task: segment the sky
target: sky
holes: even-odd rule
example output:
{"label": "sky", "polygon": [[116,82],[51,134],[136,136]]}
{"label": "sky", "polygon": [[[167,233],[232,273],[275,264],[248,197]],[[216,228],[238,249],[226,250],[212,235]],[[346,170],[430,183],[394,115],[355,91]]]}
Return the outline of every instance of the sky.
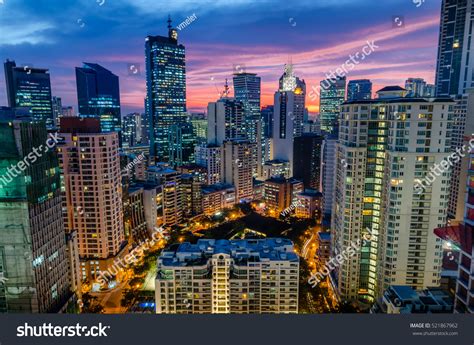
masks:
{"label": "sky", "polygon": [[[82,62],[98,63],[120,77],[122,114],[136,111],[143,112],[145,92],[144,45],[146,35],[167,35],[167,18],[169,13],[175,27],[194,14],[194,21],[179,31],[178,41],[186,47],[187,107],[189,111],[204,111],[208,103],[216,100],[226,78],[230,81],[235,70],[245,70],[262,76],[262,106],[271,104],[285,63],[292,62],[296,76],[305,80],[308,94],[330,71],[334,71],[370,41],[379,47],[347,73],[347,79],[372,79],[375,91],[387,85],[403,85],[408,77],[421,77],[430,83],[434,83],[439,27],[441,0],[194,0],[0,0],[0,59],[14,59],[17,64],[50,69],[53,96],[61,96],[63,105],[77,107],[74,67],[82,66]],[[0,68],[0,105],[7,105],[4,70]],[[318,112],[319,99],[307,97],[306,103],[310,112]]]}

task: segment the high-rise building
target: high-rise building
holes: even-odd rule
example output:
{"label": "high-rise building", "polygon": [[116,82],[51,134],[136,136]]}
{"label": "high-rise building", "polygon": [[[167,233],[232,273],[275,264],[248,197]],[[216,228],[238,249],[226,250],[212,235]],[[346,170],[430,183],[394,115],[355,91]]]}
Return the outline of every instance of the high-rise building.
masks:
{"label": "high-rise building", "polygon": [[63,204],[67,231],[77,230],[78,234],[79,252],[81,263],[82,278],[91,281],[95,279],[100,271],[106,271],[113,263],[114,258],[123,253],[125,239],[124,236],[121,175],[119,152],[119,141],[117,132],[101,133],[101,121],[97,118],[70,117],[61,119],[60,128],[60,134],[63,139],[58,148],[64,187]]}
{"label": "high-rise building", "polygon": [[465,93],[466,89],[474,86],[474,74],[473,76],[474,57],[468,53],[474,49],[474,41],[472,38],[472,26],[474,23],[474,17],[472,16],[473,0],[443,0],[441,7],[440,31],[438,47],[438,52],[436,74],[436,96],[457,95],[461,95]]}
{"label": "high-rise building", "polygon": [[321,81],[320,86],[321,86],[320,97],[320,108],[321,130],[330,133],[337,133],[338,122],[340,111],[340,105],[344,102],[346,89],[346,77],[336,77],[336,79],[328,79]]}
{"label": "high-rise building", "polygon": [[210,102],[208,105],[208,129],[207,133],[208,139],[207,144],[222,145],[224,141],[231,140],[245,140],[247,136],[245,129],[245,117],[242,103],[232,98],[224,97],[214,102]]}
{"label": "high-rise building", "polygon": [[206,182],[207,176],[207,169],[195,164],[190,164],[192,165],[181,166],[177,169],[181,174],[181,182],[183,198],[183,209],[184,215],[188,217],[198,215],[203,213],[202,202],[202,189]]}
{"label": "high-rise building", "polygon": [[254,165],[254,157],[251,155],[256,144],[245,140],[233,140],[224,142],[222,149],[222,159],[221,172],[222,182],[233,185],[236,191],[236,198],[237,202],[244,200],[250,200],[253,196],[253,175],[252,168]]}
{"label": "high-rise building", "polygon": [[158,161],[165,162],[169,159],[168,139],[170,126],[176,123],[184,122],[186,118],[186,85],[185,62],[185,48],[182,44],[178,44],[178,35],[177,30],[171,27],[171,20],[168,18],[168,36],[147,36],[145,43],[146,77],[147,94],[146,101],[146,112],[149,120],[150,132],[150,155]]}
{"label": "high-rise building", "polygon": [[61,97],[52,96],[52,105],[53,119],[54,125],[56,128],[59,124],[60,117],[62,116],[62,102]]}
{"label": "high-rise building", "polygon": [[300,180],[304,183],[305,188],[317,190],[320,188],[321,180],[321,160],[322,154],[321,150],[323,143],[323,137],[316,134],[308,133],[304,133],[303,135],[294,139],[294,149],[293,172],[293,177]]}
{"label": "high-rise building", "polygon": [[301,218],[305,218],[319,220],[321,219],[322,199],[322,193],[316,191],[314,190],[308,189],[298,194],[297,197],[295,212],[296,217]]}
{"label": "high-rise building", "polygon": [[404,97],[405,89],[398,87],[387,87],[377,92],[379,98],[368,101],[357,101],[347,102],[342,105],[341,123],[336,154],[336,176],[332,224],[333,256],[342,252],[353,243],[360,243],[360,254],[345,261],[333,271],[332,282],[339,296],[345,299],[372,302],[390,285],[407,285],[417,289],[439,286],[442,260],[441,240],[435,236],[433,230],[445,224],[449,186],[449,169],[437,171],[440,165],[450,154],[451,126],[454,102],[450,99],[425,99]]}
{"label": "high-rise building", "polygon": [[289,239],[268,238],[259,240],[226,240],[200,239],[196,244],[184,243],[164,250],[158,260],[158,271],[155,284],[156,312],[170,314],[258,314],[265,313],[296,314],[298,310],[299,270],[299,260]]}
{"label": "high-rise building", "polygon": [[[59,117],[72,117],[76,116],[76,115],[72,106],[63,106],[61,110],[61,116]],[[57,125],[59,126],[59,120]]]}
{"label": "high-rise building", "polygon": [[303,131],[303,120],[305,109],[305,103],[306,87],[305,82],[294,76],[292,65],[286,65],[284,73],[280,79],[279,84],[279,91],[275,92],[274,100],[273,155],[272,159],[284,160],[289,162],[290,170],[290,177],[293,173],[293,146],[294,138],[302,135]]}
{"label": "high-rise building", "polygon": [[196,164],[203,167],[207,169],[207,177],[206,184],[211,185],[220,183],[224,180],[221,175],[222,165],[222,148],[221,146],[209,144],[210,145],[200,145],[195,147],[195,156]]}
{"label": "high-rise building", "polygon": [[138,113],[131,113],[124,116],[122,120],[122,128],[121,132],[122,140],[122,145],[124,148],[131,147],[144,144],[143,139],[143,123],[142,125],[143,116]]}
{"label": "high-rise building", "polygon": [[15,61],[7,60],[4,64],[5,77],[7,93],[8,106],[12,108],[17,108],[24,107],[28,108],[33,120],[45,121],[48,129],[55,127],[54,126],[50,77],[48,69],[34,68],[29,66],[17,67]]}
{"label": "high-rise building", "polygon": [[207,119],[192,117],[191,117],[190,121],[192,125],[193,129],[194,136],[196,139],[197,144],[202,144],[207,142],[207,135],[208,123]]}
{"label": "high-rise building", "polygon": [[92,63],[84,63],[82,67],[75,67],[78,105],[78,112],[81,117],[94,117],[100,119],[101,132],[105,133],[114,131],[120,133],[121,129],[120,93],[119,86],[119,78],[110,71],[98,64]]}
{"label": "high-rise building", "polygon": [[261,84],[261,78],[253,73],[241,72],[243,73],[235,73],[233,77],[234,92],[234,96],[236,100],[242,103],[244,116],[244,122],[245,126],[244,130],[246,139],[257,144],[253,153],[256,164],[253,172],[256,177],[258,167],[261,167],[264,162],[262,160],[264,148],[265,148],[263,138],[263,129],[260,110]]}
{"label": "high-rise building", "polygon": [[183,217],[183,198],[181,184],[181,174],[177,171],[163,164],[157,164],[159,165],[149,167],[147,172],[148,176],[148,181],[154,183],[162,185],[162,199],[163,223],[166,227],[170,227],[181,224]]}
{"label": "high-rise building", "polygon": [[[452,125],[451,151],[454,152],[465,147],[469,147],[469,141],[474,131],[474,89],[466,89],[466,94],[456,97],[456,103],[454,107],[454,121]],[[454,161],[452,165],[450,188],[450,193],[448,209],[448,216],[450,223],[454,225],[462,222],[464,218],[466,199],[466,182],[468,178],[468,169],[470,162],[470,156],[463,153],[458,160]]]}
{"label": "high-rise building", "polygon": [[352,80],[348,82],[347,89],[347,101],[357,100],[372,99],[372,82],[367,79],[361,79],[359,80]]}
{"label": "high-rise building", "polygon": [[[455,307],[455,313],[469,313],[474,314],[474,296],[472,292],[474,284],[474,151],[470,151],[470,161],[467,168],[468,172],[465,215],[464,223],[461,228],[460,239],[460,251],[458,273],[456,284]],[[471,139],[474,140],[474,135]]]}
{"label": "high-rise building", "polygon": [[126,197],[123,204],[124,222],[124,229],[126,233],[130,235],[130,240],[137,244],[149,238],[148,229],[146,219],[144,201],[144,190],[142,186],[138,185],[127,187]]}
{"label": "high-rise building", "polygon": [[25,313],[52,313],[61,311],[71,296],[69,278],[69,264],[67,255],[66,236],[62,217],[59,164],[53,137],[48,137],[44,122],[32,120],[32,116],[17,117],[14,109],[2,108],[0,119],[0,135],[2,143],[0,149],[0,241],[0,273],[5,280],[0,285],[0,312]]}
{"label": "high-rise building", "polygon": [[260,111],[261,81],[260,77],[253,73],[248,73],[245,72],[241,73],[235,73],[233,77],[234,93],[235,100],[242,103],[245,122],[245,131],[248,141],[257,142],[257,136],[261,135],[257,131],[256,122],[261,118]]}
{"label": "high-rise building", "polygon": [[265,138],[272,138],[273,136],[273,130],[274,124],[273,126],[274,112],[274,107],[273,105],[269,105],[264,107],[263,107],[261,111],[261,115],[263,123],[264,133]]}
{"label": "high-rise building", "polygon": [[196,137],[194,136],[194,132],[193,127],[191,123],[187,122],[188,123],[178,123],[169,127],[169,145],[168,143],[169,151],[169,162],[171,166],[178,167],[183,165],[187,165],[195,163],[195,155]]}
{"label": "high-rise building", "polygon": [[323,195],[323,214],[326,219],[329,220],[331,219],[335,186],[336,153],[336,147],[338,138],[334,135],[327,135],[324,139],[322,149],[321,148],[322,153],[321,168],[320,167],[321,175],[321,186],[317,189],[322,191]]}
{"label": "high-rise building", "polygon": [[281,176],[282,177],[289,178],[290,176],[290,171],[289,162],[287,161],[276,160],[272,160],[270,161],[266,161],[263,167],[263,170],[262,177],[264,181],[273,177],[277,177]]}
{"label": "high-rise building", "polygon": [[407,96],[410,97],[430,97],[429,94],[430,90],[427,89],[427,85],[426,81],[422,78],[408,78],[405,83],[405,88],[408,92]]}

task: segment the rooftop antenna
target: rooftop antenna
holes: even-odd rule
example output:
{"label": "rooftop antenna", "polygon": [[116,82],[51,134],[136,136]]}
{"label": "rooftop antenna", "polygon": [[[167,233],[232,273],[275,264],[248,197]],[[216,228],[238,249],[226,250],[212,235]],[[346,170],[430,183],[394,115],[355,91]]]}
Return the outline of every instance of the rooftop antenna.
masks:
{"label": "rooftop antenna", "polygon": [[172,23],[171,18],[169,13],[167,22],[168,24],[168,29],[171,29],[172,28],[171,23]]}

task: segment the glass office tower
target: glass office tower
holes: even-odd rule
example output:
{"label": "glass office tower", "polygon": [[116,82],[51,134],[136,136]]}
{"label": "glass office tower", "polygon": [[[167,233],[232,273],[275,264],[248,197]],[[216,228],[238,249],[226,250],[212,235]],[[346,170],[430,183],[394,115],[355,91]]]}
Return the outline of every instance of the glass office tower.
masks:
{"label": "glass office tower", "polygon": [[76,66],[76,78],[78,105],[78,110],[81,117],[96,117],[100,119],[101,127],[102,132],[121,132],[121,126],[120,96],[119,87],[119,78],[111,72],[98,64],[90,63],[84,63],[82,68]]}
{"label": "glass office tower", "polygon": [[50,76],[48,69],[34,68],[30,66],[17,67],[15,61],[7,60],[4,64],[5,76],[7,92],[8,106],[12,108],[28,107],[33,120],[45,121],[48,128],[54,128]]}
{"label": "glass office tower", "polygon": [[168,18],[168,37],[160,36],[147,36],[145,42],[146,78],[147,93],[146,104],[146,110],[150,126],[150,154],[157,161],[169,161],[169,149],[168,140],[170,127],[175,124],[186,121],[186,87],[185,64],[185,47],[178,43],[178,37],[176,29],[171,27],[171,20]]}

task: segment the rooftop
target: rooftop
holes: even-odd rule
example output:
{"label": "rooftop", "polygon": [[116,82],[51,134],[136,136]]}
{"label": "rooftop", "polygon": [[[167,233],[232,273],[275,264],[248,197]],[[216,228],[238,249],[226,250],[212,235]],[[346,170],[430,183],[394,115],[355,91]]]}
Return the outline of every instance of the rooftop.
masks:
{"label": "rooftop", "polygon": [[159,259],[159,263],[163,266],[175,267],[178,266],[188,266],[205,265],[210,257],[216,254],[225,254],[229,255],[239,264],[245,264],[249,262],[274,261],[286,261],[299,262],[298,256],[294,252],[293,244],[290,240],[282,238],[268,238],[264,239],[230,240],[199,239],[195,245],[187,242],[179,244],[175,244],[163,251]]}

